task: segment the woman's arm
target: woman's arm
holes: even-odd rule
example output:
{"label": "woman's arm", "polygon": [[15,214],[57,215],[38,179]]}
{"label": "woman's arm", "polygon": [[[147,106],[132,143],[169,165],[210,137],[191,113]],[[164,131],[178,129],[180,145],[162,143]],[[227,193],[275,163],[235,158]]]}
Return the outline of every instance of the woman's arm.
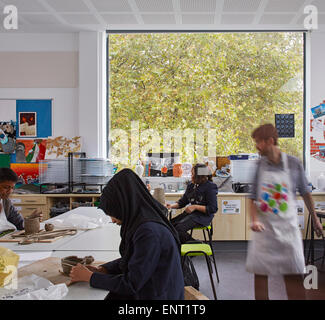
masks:
{"label": "woman's arm", "polygon": [[253,199],[249,199],[250,214],[251,220],[251,224],[250,224],[252,231],[259,232],[264,231],[262,230],[266,230],[265,229],[264,225],[260,222],[258,221],[257,216],[257,208],[255,203]]}
{"label": "woman's arm", "polygon": [[93,273],[90,279],[90,285],[93,287],[112,291],[119,294],[132,295],[136,294],[145,284],[151,277],[157,266],[159,261],[161,250],[161,245],[157,237],[149,227],[139,227],[133,238],[133,243],[134,251],[128,263],[128,270],[127,274],[111,274]]}

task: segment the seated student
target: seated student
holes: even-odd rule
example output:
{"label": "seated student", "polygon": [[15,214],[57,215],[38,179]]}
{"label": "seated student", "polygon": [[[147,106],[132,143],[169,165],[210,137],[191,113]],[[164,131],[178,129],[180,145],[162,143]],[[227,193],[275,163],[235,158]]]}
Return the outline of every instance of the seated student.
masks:
{"label": "seated student", "polygon": [[110,291],[106,299],[113,300],[184,300],[184,280],[181,266],[180,245],[177,233],[166,217],[167,209],[154,199],[141,179],[131,169],[124,169],[118,173],[109,181],[102,194],[99,207],[112,218],[112,222],[121,226],[121,237],[120,250],[121,258],[107,263],[99,267],[86,267],[80,264],[72,268],[70,275],[72,282],[82,281],[89,282],[92,287],[104,289]]}
{"label": "seated student", "polygon": [[209,226],[217,210],[217,196],[218,190],[217,185],[212,182],[211,172],[210,172],[208,167],[204,164],[196,164],[192,169],[192,182],[188,185],[183,197],[174,204],[167,204],[167,209],[176,209],[183,208],[189,203],[192,205],[187,206],[184,212],[170,220],[175,229],[178,231],[181,243],[195,241],[187,231],[195,227]]}
{"label": "seated student", "polygon": [[[14,171],[8,168],[0,168],[0,217],[3,225],[4,220],[8,226],[8,230],[14,227],[19,230],[24,230],[24,219],[23,217],[12,204],[9,198],[14,189],[15,184],[18,180],[18,177]],[[39,216],[42,220],[42,214],[36,212],[32,215]]]}

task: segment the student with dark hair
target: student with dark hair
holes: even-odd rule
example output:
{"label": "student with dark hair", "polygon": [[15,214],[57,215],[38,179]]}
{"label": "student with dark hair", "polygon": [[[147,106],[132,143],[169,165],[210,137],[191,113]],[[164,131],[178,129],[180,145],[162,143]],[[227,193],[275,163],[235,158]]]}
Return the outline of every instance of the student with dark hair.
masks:
{"label": "student with dark hair", "polygon": [[[15,185],[18,180],[18,176],[14,171],[9,168],[0,168],[0,217],[2,221],[6,220],[8,222],[8,226],[12,225],[19,230],[24,230],[24,219],[22,216],[12,204],[9,198],[14,189]],[[35,216],[40,216],[40,219],[42,219],[42,214],[38,212],[34,212]]]}
{"label": "student with dark hair", "polygon": [[208,167],[204,164],[196,164],[192,169],[192,175],[191,182],[188,186],[182,198],[172,205],[167,204],[167,209],[178,209],[186,207],[184,212],[172,219],[171,222],[177,231],[178,231],[181,243],[185,243],[194,240],[187,231],[191,230],[192,228],[206,226],[210,225],[215,213],[217,212],[217,196],[218,190],[217,185],[212,182],[212,176]]}
{"label": "student with dark hair", "polygon": [[118,173],[109,181],[102,194],[99,207],[112,218],[112,222],[121,226],[121,237],[120,250],[121,258],[107,263],[99,267],[86,267],[80,264],[73,268],[70,274],[72,282],[84,281],[89,282],[92,287],[104,289],[110,291],[106,299],[113,300],[184,300],[184,280],[181,266],[180,245],[177,233],[167,218],[167,209],[154,199],[141,179],[131,169],[124,169]]}

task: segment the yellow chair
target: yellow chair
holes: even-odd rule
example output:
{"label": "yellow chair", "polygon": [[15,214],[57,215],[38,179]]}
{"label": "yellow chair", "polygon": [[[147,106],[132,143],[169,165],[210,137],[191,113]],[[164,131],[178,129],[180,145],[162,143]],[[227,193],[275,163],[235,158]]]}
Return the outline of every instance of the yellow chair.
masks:
{"label": "yellow chair", "polygon": [[[209,243],[210,246],[212,251],[212,257],[216,273],[218,284],[219,282],[219,277],[217,269],[215,257],[213,249],[212,242],[213,229],[212,224],[208,226],[196,227],[192,229],[191,230],[191,235],[192,237],[193,230],[202,230],[204,238],[204,243]],[[207,238],[206,233],[207,231],[208,236]],[[208,237],[208,241],[207,239]]]}
{"label": "yellow chair", "polygon": [[182,244],[181,247],[182,265],[182,269],[184,264],[186,256],[205,256],[206,261],[210,278],[210,280],[214,296],[214,299],[217,300],[217,297],[215,288],[212,276],[212,267],[210,257],[214,255],[213,254],[212,249],[209,244],[197,243],[194,243],[190,244]]}

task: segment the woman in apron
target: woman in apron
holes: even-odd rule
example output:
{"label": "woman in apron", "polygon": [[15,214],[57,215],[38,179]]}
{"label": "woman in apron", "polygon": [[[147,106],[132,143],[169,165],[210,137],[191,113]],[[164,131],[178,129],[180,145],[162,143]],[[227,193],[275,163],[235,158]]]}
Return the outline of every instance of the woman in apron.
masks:
{"label": "woman in apron", "polygon": [[[256,143],[256,147],[262,156],[266,156],[265,160],[260,162],[258,169],[258,178],[256,182],[256,205],[252,201],[251,212],[252,222],[251,227],[254,232],[252,240],[249,245],[247,257],[246,268],[248,272],[254,273],[255,277],[255,293],[256,299],[268,299],[268,276],[275,275],[280,275],[284,276],[288,298],[291,299],[305,299],[305,291],[303,285],[303,276],[305,267],[302,238],[298,225],[298,219],[296,211],[295,195],[292,190],[293,190],[288,163],[288,157],[276,146],[277,138],[276,130],[273,125],[264,125],[254,131],[252,135]],[[276,166],[277,170],[270,170],[270,166],[267,165],[267,161]],[[282,171],[279,166],[282,160]]]}

